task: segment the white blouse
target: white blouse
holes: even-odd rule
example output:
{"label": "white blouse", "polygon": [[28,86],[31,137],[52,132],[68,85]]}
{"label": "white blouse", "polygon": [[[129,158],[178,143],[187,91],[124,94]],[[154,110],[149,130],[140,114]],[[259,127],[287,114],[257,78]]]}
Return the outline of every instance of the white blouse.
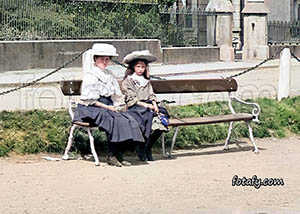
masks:
{"label": "white blouse", "polygon": [[83,101],[85,105],[91,105],[93,104],[102,96],[108,97],[112,95],[122,95],[118,82],[116,78],[112,73],[112,72],[106,69],[101,69],[95,66],[90,70],[85,73],[84,76],[82,84],[81,95],[80,99]]}

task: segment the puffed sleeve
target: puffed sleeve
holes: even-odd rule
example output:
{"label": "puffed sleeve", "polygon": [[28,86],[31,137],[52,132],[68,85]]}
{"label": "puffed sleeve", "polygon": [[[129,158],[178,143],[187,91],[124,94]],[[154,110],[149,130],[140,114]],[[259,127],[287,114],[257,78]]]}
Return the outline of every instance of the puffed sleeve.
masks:
{"label": "puffed sleeve", "polygon": [[125,97],[125,104],[126,102],[127,106],[131,106],[137,103],[138,102],[138,98],[135,90],[133,81],[129,80],[131,79],[126,78],[122,83],[122,89],[124,93]]}
{"label": "puffed sleeve", "polygon": [[115,95],[120,96],[122,96],[122,92],[121,92],[119,84],[117,79],[115,77],[113,80],[113,84],[115,91]]}
{"label": "puffed sleeve", "polygon": [[99,96],[98,89],[99,85],[98,84],[98,80],[95,76],[88,73],[87,72],[84,76],[84,78],[82,84],[81,92],[81,96],[80,98],[84,105],[93,105],[98,100]]}
{"label": "puffed sleeve", "polygon": [[153,88],[150,82],[148,84],[149,90],[148,88],[149,95],[149,99],[153,101],[157,102],[157,98],[153,90]]}

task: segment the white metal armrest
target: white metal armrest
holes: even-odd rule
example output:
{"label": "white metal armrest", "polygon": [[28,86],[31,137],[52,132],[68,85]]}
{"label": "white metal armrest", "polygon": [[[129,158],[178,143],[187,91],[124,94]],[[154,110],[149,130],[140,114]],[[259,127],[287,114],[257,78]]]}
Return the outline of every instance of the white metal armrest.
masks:
{"label": "white metal armrest", "polygon": [[256,103],[252,103],[244,101],[235,96],[232,96],[230,92],[229,95],[230,99],[229,104],[229,106],[231,110],[232,111],[233,111],[232,113],[234,113],[234,111],[232,106],[231,104],[231,100],[234,100],[240,103],[247,105],[252,105],[253,107],[252,111],[251,111],[254,118],[252,121],[255,122],[259,122],[259,121],[258,117],[261,111],[261,110],[260,106]]}
{"label": "white metal armrest", "polygon": [[255,122],[259,122],[258,117],[259,113],[260,115],[261,110],[260,106],[256,103],[254,103],[246,102],[236,97],[234,97],[235,100],[243,104],[247,105],[251,105],[253,106],[252,113],[252,114],[254,117],[253,121]]}

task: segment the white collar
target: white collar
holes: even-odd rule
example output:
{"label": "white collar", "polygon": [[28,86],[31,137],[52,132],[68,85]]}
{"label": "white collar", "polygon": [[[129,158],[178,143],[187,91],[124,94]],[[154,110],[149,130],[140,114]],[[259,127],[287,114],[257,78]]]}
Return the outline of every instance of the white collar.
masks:
{"label": "white collar", "polygon": [[149,82],[149,80],[145,79],[143,75],[139,76],[140,75],[136,75],[136,73],[133,73],[130,77],[140,86],[145,87]]}
{"label": "white collar", "polygon": [[99,67],[95,66],[94,65],[92,69],[87,71],[87,73],[89,73],[95,76],[101,81],[105,83],[107,83],[110,79],[110,81],[112,80],[112,76],[113,76],[111,72],[109,70],[105,69],[100,69]]}

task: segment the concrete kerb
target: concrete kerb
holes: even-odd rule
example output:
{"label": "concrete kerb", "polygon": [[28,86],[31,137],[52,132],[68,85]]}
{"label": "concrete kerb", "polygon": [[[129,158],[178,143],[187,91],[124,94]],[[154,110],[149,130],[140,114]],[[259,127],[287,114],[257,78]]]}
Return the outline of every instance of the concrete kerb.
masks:
{"label": "concrete kerb", "polygon": [[[185,72],[177,73],[169,74],[171,73],[165,74],[161,74],[158,76],[163,77],[178,76],[187,75],[204,74],[216,73],[220,74],[223,73],[236,72],[248,69],[252,67],[244,67],[242,68],[234,68],[222,69],[218,69],[202,71],[197,71]],[[259,69],[267,69],[276,68],[279,66],[277,65],[271,65],[269,66],[262,67]]]}

